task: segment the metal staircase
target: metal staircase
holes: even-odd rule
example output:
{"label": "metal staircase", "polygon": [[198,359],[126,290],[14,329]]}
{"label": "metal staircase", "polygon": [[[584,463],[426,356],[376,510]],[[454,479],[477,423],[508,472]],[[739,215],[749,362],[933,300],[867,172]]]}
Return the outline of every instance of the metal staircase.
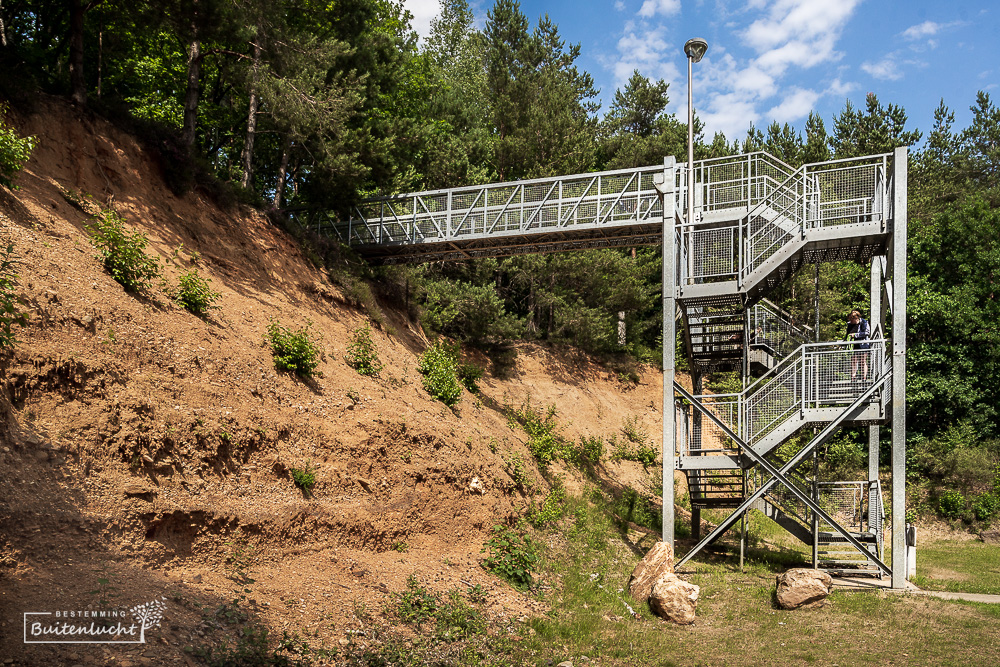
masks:
{"label": "metal staircase", "polygon": [[[676,242],[678,257],[676,304],[683,316],[686,351],[695,372],[741,369],[748,386],[737,394],[688,396],[677,405],[676,465],[687,477],[692,509],[735,508],[730,519],[750,508],[758,509],[805,543],[812,545],[816,566],[859,567],[888,572],[882,558],[881,515],[873,528],[875,508],[883,506],[877,479],[866,491],[868,523],[855,525],[858,514],[826,513],[817,506],[830,491],[825,485],[797,483],[790,474],[776,474],[780,463],[792,456],[800,461],[845,424],[878,424],[887,420],[893,366],[879,328],[877,337],[864,346],[842,343],[805,343],[806,335],[763,297],[805,263],[838,260],[868,261],[885,253],[891,236],[887,218],[890,207],[889,155],[808,165],[795,170],[764,154],[749,160],[739,174],[729,163],[698,166],[691,175],[695,214],[691,220],[678,219]],[[808,441],[795,452],[777,451],[805,428],[824,428],[824,436]],[[678,213],[685,210],[689,193],[678,173]],[[718,534],[700,541],[678,564],[683,563]],[[841,482],[837,488],[852,488],[857,482]],[[762,476],[761,467],[770,468],[775,476]],[[751,375],[762,372],[762,376],[750,383]]]}
{"label": "metal staircase", "polygon": [[[789,474],[845,423],[876,424],[893,419],[893,551],[903,553],[905,430],[905,335],[906,149],[894,153],[794,167],[761,152],[681,164],[667,156],[664,165],[389,196],[367,200],[339,219],[321,211],[311,211],[305,222],[321,233],[336,237],[375,264],[455,260],[590,248],[664,245],[663,325],[665,342],[676,334],[674,312],[680,312],[686,354],[695,372],[739,369],[748,386],[738,394],[692,396],[674,382],[674,346],[664,345],[664,539],[673,541],[673,469],[685,471],[694,508],[731,508],[733,513],[677,563],[681,564],[730,527],[751,507],[757,507],[802,538],[808,529],[816,553],[830,551],[838,539],[885,573],[880,540],[874,550],[867,536],[882,500],[877,487],[867,488],[868,527],[849,525],[843,515],[824,510],[820,487],[799,488]],[[879,336],[864,353],[868,374],[850,373],[860,352],[841,343],[805,344],[806,333],[764,297],[802,266],[826,260],[872,261],[872,324],[882,323],[882,288],[893,317],[893,344]],[[807,426],[819,432],[796,452],[776,451]],[[905,563],[893,560],[893,587],[904,585]],[[788,492],[801,507],[779,498],[778,487]],[[877,477],[877,458],[868,475]]]}

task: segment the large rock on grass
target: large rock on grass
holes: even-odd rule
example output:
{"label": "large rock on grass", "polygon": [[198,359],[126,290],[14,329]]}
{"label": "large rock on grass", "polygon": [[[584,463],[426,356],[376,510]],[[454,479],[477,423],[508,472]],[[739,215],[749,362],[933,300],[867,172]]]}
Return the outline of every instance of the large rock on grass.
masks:
{"label": "large rock on grass", "polygon": [[832,577],[827,573],[819,570],[804,568],[795,568],[787,571],[777,576],[777,599],[780,606],[785,609],[794,609],[816,605],[828,597],[832,589]]}
{"label": "large rock on grass", "polygon": [[657,580],[665,574],[672,574],[674,571],[673,567],[674,557],[673,549],[669,543],[658,541],[650,549],[645,556],[637,565],[633,571],[628,584],[629,593],[636,601],[643,602],[647,601]]}
{"label": "large rock on grass", "polygon": [[700,591],[698,586],[682,580],[672,573],[668,573],[661,576],[655,583],[649,598],[649,604],[652,611],[657,615],[667,620],[682,625],[691,624],[695,621],[697,603]]}

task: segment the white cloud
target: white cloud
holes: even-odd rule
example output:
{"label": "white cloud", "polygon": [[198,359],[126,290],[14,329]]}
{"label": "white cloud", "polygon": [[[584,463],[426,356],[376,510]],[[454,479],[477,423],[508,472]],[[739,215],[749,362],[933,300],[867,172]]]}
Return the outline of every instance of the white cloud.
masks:
{"label": "white cloud", "polygon": [[943,26],[935,22],[929,20],[919,24],[915,25],[905,30],[902,34],[906,39],[914,40],[932,36],[939,32]]}
{"label": "white cloud", "polygon": [[795,88],[787,95],[783,101],[766,112],[766,116],[780,123],[792,122],[806,117],[813,109],[821,94],[813,90]]}
{"label": "white cloud", "polygon": [[649,28],[631,21],[626,24],[624,33],[617,43],[618,57],[609,64],[614,74],[615,87],[622,88],[636,69],[645,76],[655,79],[664,79],[668,81],[676,81],[682,75],[675,62],[676,58],[667,53],[675,48],[668,42],[665,28],[661,26]]}
{"label": "white cloud", "polygon": [[840,78],[836,78],[830,85],[825,92],[824,95],[844,96],[846,95],[856,88],[856,84],[849,82],[842,82]]}
{"label": "white cloud", "polygon": [[614,8],[618,11],[623,11],[625,8],[625,4],[623,0],[617,0],[614,4]]}
{"label": "white cloud", "polygon": [[413,29],[424,39],[429,35],[431,22],[440,12],[440,0],[404,0],[404,6],[413,16],[412,25]]}
{"label": "white cloud", "polygon": [[791,43],[798,43],[808,45],[818,50],[830,51],[846,23],[852,15],[860,0],[841,0],[837,2],[818,2],[814,0],[776,0],[771,6],[768,16],[753,22],[743,35],[745,42],[760,53]]}
{"label": "white cloud", "polygon": [[738,93],[712,95],[708,105],[708,111],[698,111],[698,115],[706,124],[706,136],[710,138],[717,132],[723,132],[728,140],[743,139],[751,123],[756,123],[760,118],[754,104]]}
{"label": "white cloud", "polygon": [[645,18],[651,18],[658,15],[669,16],[678,13],[681,7],[680,0],[645,0],[639,10],[638,15]]}
{"label": "white cloud", "polygon": [[894,81],[902,78],[903,74],[900,70],[899,63],[890,55],[878,62],[866,62],[861,65],[861,69],[873,77],[880,80],[889,80]]}

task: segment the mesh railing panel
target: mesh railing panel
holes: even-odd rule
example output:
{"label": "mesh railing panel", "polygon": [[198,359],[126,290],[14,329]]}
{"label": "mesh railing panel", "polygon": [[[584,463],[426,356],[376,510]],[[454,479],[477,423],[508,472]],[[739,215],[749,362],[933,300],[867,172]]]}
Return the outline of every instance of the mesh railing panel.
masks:
{"label": "mesh railing panel", "polygon": [[[735,444],[715,422],[692,407],[688,411],[685,416],[689,425],[688,430],[689,435],[686,445],[685,455],[717,454],[734,454],[739,452]],[[735,432],[738,419],[738,395],[704,395],[697,398],[709,411]]]}
{"label": "mesh railing panel", "polygon": [[637,169],[570,176],[403,195],[362,202],[351,219],[337,223],[332,227],[339,237],[351,244],[366,244],[437,241],[563,227],[611,225],[658,221],[663,215],[662,198],[654,185],[654,175],[663,173],[662,165]]}
{"label": "mesh railing panel", "polygon": [[886,192],[884,185],[888,156],[876,156],[829,164],[804,167],[805,178],[811,185],[807,203],[807,224],[812,227],[820,227],[867,222],[884,213],[884,200]]}
{"label": "mesh railing panel", "polygon": [[796,326],[775,308],[765,303],[761,303],[754,306],[749,313],[748,327],[750,331],[750,343],[751,349],[758,347],[780,358],[786,357],[801,345],[809,342],[805,331]]}

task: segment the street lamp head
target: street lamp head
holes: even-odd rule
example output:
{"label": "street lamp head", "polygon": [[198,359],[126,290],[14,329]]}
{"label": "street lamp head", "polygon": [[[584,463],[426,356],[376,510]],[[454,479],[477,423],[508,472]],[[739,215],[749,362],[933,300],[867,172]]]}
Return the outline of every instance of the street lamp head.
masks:
{"label": "street lamp head", "polygon": [[707,42],[703,39],[699,38],[694,38],[687,41],[684,46],[684,51],[689,58],[691,58],[694,63],[698,63],[705,54],[708,48]]}

